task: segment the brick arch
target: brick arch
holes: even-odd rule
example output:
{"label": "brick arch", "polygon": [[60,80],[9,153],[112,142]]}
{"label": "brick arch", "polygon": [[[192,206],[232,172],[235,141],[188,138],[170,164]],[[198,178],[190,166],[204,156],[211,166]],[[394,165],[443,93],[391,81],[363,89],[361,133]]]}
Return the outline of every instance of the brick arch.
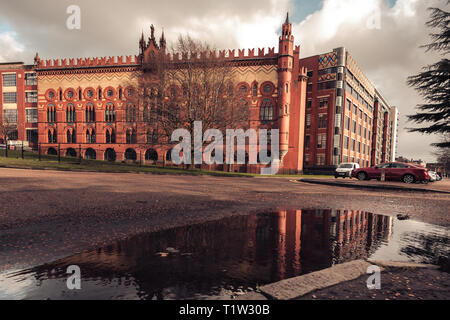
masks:
{"label": "brick arch", "polygon": [[[65,90],[63,95],[66,100],[69,101],[74,101],[76,99],[77,95],[77,91],[74,89],[70,87]],[[70,95],[72,92],[72,97],[70,97]]]}
{"label": "brick arch", "polygon": [[[236,85],[235,90],[238,96],[241,97],[245,97],[249,95],[250,91],[250,87],[248,83],[246,82],[241,82]],[[245,90],[243,89],[244,87],[245,89]]]}
{"label": "brick arch", "polygon": [[[57,93],[55,89],[48,89],[45,93],[45,97],[47,101],[55,101],[57,97]],[[51,94],[53,94],[53,97],[51,97]]]}
{"label": "brick arch", "polygon": [[[265,97],[270,97],[274,94],[276,87],[273,82],[269,81],[266,81],[262,83],[260,87],[260,93]],[[265,91],[268,86],[270,86],[270,91]]]}

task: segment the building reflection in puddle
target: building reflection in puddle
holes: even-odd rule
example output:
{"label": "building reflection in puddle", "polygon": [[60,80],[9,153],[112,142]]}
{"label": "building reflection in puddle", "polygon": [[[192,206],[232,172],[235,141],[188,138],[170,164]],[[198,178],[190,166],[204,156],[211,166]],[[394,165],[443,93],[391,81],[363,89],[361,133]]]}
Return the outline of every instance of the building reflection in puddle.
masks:
{"label": "building reflection in puddle", "polygon": [[[229,298],[234,294],[256,289],[258,285],[265,284],[326,268],[336,264],[371,256],[382,244],[388,244],[393,224],[392,218],[359,211],[335,210],[288,210],[278,212],[232,217],[217,221],[136,236],[93,251],[83,253],[12,275],[8,275],[9,282],[13,279],[19,281],[32,278],[35,282],[21,289],[20,297],[31,299],[207,299]],[[82,273],[82,290],[71,291],[66,288],[66,270],[69,265],[79,265]],[[2,293],[2,279],[0,275],[0,298]]]}

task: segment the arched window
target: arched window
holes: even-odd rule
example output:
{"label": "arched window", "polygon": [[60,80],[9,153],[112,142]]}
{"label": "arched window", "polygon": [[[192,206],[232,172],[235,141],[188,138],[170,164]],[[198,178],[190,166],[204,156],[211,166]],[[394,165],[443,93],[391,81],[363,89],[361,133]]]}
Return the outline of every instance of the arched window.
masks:
{"label": "arched window", "polygon": [[66,151],[66,155],[67,157],[71,157],[76,158],[77,156],[76,150],[72,148],[68,148]]}
{"label": "arched window", "polygon": [[125,151],[125,159],[127,160],[131,160],[136,161],[137,159],[137,154],[135,150],[130,148]]}
{"label": "arched window", "polygon": [[136,133],[134,129],[128,129],[126,133],[126,143],[129,144],[135,144],[136,142]]}
{"label": "arched window", "polygon": [[72,104],[68,104],[66,110],[66,122],[70,123],[74,123],[76,120],[75,106]]}
{"label": "arched window", "polygon": [[56,132],[52,129],[49,129],[48,132],[48,143],[57,143],[57,136]]}
{"label": "arched window", "polygon": [[253,93],[252,93],[254,97],[257,97],[258,95],[258,85],[255,83],[253,86]]}
{"label": "arched window", "polygon": [[106,143],[111,144],[111,143],[115,143],[116,141],[115,137],[115,133],[114,129],[108,129],[106,132]]}
{"label": "arched window", "polygon": [[47,121],[48,123],[52,123],[56,122],[56,108],[53,104],[49,104],[47,110]]}
{"label": "arched window", "polygon": [[100,87],[98,90],[98,99],[101,100],[102,98],[102,90]]}
{"label": "arched window", "polygon": [[67,143],[76,143],[76,134],[74,130],[69,130],[71,129],[67,130]]}
{"label": "arched window", "polygon": [[247,85],[243,84],[241,84],[238,89],[238,94],[241,96],[247,96],[248,92],[248,90]]}
{"label": "arched window", "polygon": [[95,108],[93,104],[92,103],[88,103],[86,106],[85,114],[86,120],[86,122],[91,123],[95,122]]}
{"label": "arched window", "polygon": [[129,122],[135,122],[136,120],[136,107],[132,104],[131,103],[127,105],[126,112],[126,121]]}
{"label": "arched window", "polygon": [[91,128],[86,131],[86,143],[96,143],[96,139],[95,130]]}
{"label": "arched window", "polygon": [[143,113],[143,121],[146,122],[150,122],[151,118],[151,109],[147,104],[144,108]]}
{"label": "arched window", "polygon": [[172,161],[172,149],[171,149],[167,151],[166,156],[166,161]]}
{"label": "arched window", "polygon": [[260,120],[264,122],[265,121],[272,121],[273,119],[273,104],[271,99],[264,99],[261,104],[260,111]]}
{"label": "arched window", "polygon": [[105,109],[105,120],[107,123],[111,123],[115,122],[116,118],[115,113],[115,108],[114,104],[110,103],[108,103]]}
{"label": "arched window", "polygon": [[52,148],[48,148],[47,154],[50,155],[58,155],[58,153],[56,149],[51,147]]}
{"label": "arched window", "polygon": [[156,150],[152,149],[148,149],[145,154],[145,160],[153,161],[157,161],[158,159],[158,154]]}
{"label": "arched window", "polygon": [[95,161],[96,157],[96,151],[94,149],[90,148],[88,148],[85,152],[85,159],[94,159]]}

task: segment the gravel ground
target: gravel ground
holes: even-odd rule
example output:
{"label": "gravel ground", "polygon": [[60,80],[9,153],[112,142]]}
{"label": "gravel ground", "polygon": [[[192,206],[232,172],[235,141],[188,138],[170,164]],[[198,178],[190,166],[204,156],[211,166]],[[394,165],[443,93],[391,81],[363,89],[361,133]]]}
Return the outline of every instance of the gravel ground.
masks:
{"label": "gravel ground", "polygon": [[442,194],[412,192],[359,190],[301,183],[285,178],[243,178],[133,174],[87,173],[7,169],[0,169],[0,272],[8,269],[29,267],[58,259],[140,233],[217,219],[228,216],[280,209],[305,209],[322,208],[361,210],[388,215],[410,214],[413,219],[450,227],[448,211],[450,204],[450,195]]}

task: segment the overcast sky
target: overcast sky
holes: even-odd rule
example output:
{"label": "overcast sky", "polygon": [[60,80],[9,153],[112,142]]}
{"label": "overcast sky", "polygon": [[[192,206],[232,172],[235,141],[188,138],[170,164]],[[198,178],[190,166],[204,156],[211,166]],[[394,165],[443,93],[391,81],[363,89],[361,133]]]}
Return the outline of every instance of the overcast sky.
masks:
{"label": "overcast sky", "polygon": [[[148,37],[150,24],[154,23],[158,37],[163,27],[168,41],[175,40],[179,34],[188,33],[192,36],[207,41],[219,49],[232,48],[277,47],[281,25],[289,10],[296,44],[301,45],[301,57],[327,52],[342,46],[347,48],[369,78],[391,104],[398,107],[401,115],[398,154],[411,158],[433,161],[431,142],[437,141],[437,137],[408,133],[406,128],[414,125],[406,122],[405,116],[414,112],[415,105],[421,101],[414,90],[406,86],[405,81],[408,76],[419,72],[422,66],[435,62],[439,57],[418,47],[429,42],[429,30],[424,25],[428,18],[427,7],[434,6],[445,8],[447,0],[238,0],[217,1],[207,0],[167,0],[163,1],[149,0],[24,0],[4,1],[0,1],[0,62],[11,61],[22,61],[31,64],[37,51],[42,59],[53,58],[134,55],[138,53],[138,41],[142,30]],[[76,4],[81,8],[81,30],[70,30],[66,28],[67,6]]]}

